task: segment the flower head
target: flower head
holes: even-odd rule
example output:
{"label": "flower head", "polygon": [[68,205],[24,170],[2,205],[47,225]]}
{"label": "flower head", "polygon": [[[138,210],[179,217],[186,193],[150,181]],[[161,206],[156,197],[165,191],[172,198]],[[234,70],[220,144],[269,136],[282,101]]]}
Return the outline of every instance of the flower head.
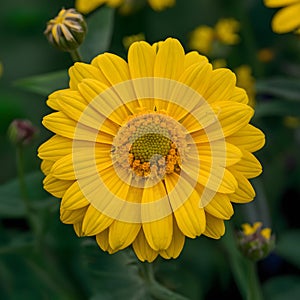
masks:
{"label": "flower head", "polygon": [[[111,7],[119,7],[124,14],[127,14],[134,10],[135,8],[140,6],[140,1],[138,0],[88,0],[90,1],[84,0],[76,0],[75,2],[75,6],[78,11],[84,14],[87,14],[93,11],[99,7],[104,4],[106,4]],[[169,7],[171,7],[175,5],[175,0],[148,0],[149,5],[151,6],[153,10],[160,11]]]}
{"label": "flower head", "polygon": [[218,40],[227,45],[234,45],[238,43],[239,43],[240,39],[238,32],[240,28],[240,23],[236,20],[232,18],[223,18],[225,19],[220,19],[215,26],[215,33]]}
{"label": "flower head", "polygon": [[63,9],[59,12],[58,16],[48,22],[46,29],[44,33],[51,44],[59,49],[63,51],[71,51],[76,49],[80,46],[84,39],[87,31],[87,26],[83,16],[74,9]]}
{"label": "flower head", "polygon": [[41,168],[45,175],[44,188],[57,198],[62,198],[60,209],[62,222],[73,225],[78,236],[95,236],[99,246],[105,251],[113,253],[131,245],[140,260],[152,262],[159,254],[165,258],[176,258],[182,250],[186,237],[193,238],[202,235],[217,239],[225,233],[224,220],[230,219],[233,213],[232,202],[245,203],[252,200],[255,193],[248,179],[258,176],[263,169],[252,153],[264,145],[264,134],[249,123],[254,111],[247,103],[248,99],[244,90],[236,86],[235,75],[228,69],[213,70],[207,59],[196,52],[186,53],[178,40],[169,38],[152,46],[143,41],[133,43],[128,50],[128,62],[111,53],[104,53],[94,58],[90,64],[76,63],[69,69],[70,79],[70,88],[57,91],[49,96],[47,104],[57,111],[43,118],[43,125],[56,134],[39,147],[39,157],[43,160]]}
{"label": "flower head", "polygon": [[273,8],[282,7],[274,16],[272,20],[272,30],[275,32],[280,34],[298,30],[299,32],[300,26],[299,14],[300,12],[300,0],[264,0],[264,4],[268,7]]}
{"label": "flower head", "polygon": [[28,145],[36,136],[38,132],[38,130],[29,120],[23,119],[16,119],[11,122],[11,123],[8,129],[8,135],[11,142],[17,145]]}
{"label": "flower head", "polygon": [[244,255],[250,259],[256,261],[265,258],[270,252],[274,247],[274,236],[271,235],[271,228],[262,228],[262,222],[256,222],[252,225],[248,224],[249,223],[242,224],[242,230],[239,234],[238,239],[238,243],[241,250]]}

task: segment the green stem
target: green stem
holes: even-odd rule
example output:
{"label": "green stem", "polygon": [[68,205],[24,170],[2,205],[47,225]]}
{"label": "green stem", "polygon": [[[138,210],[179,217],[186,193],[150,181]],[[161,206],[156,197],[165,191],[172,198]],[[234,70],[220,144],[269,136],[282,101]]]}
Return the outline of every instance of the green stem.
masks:
{"label": "green stem", "polygon": [[70,54],[72,59],[74,63],[77,62],[81,62],[82,60],[81,56],[78,50],[79,49],[75,49],[75,50],[70,51]]}
{"label": "green stem", "polygon": [[153,270],[153,265],[149,263],[142,263],[141,266],[142,275],[147,286],[149,292],[151,296],[158,300],[187,300],[189,299],[172,291],[163,286],[156,281],[155,278]]}
{"label": "green stem", "polygon": [[22,145],[18,145],[16,148],[16,156],[17,172],[20,190],[21,195],[29,224],[32,230],[36,233],[37,231],[34,212],[33,208],[31,206],[28,192],[25,180],[24,167],[23,149]]}
{"label": "green stem", "polygon": [[257,267],[255,262],[249,260],[248,263],[248,277],[249,275],[248,281],[247,296],[247,300],[263,300],[263,296],[261,288],[260,281],[258,277],[257,271]]}

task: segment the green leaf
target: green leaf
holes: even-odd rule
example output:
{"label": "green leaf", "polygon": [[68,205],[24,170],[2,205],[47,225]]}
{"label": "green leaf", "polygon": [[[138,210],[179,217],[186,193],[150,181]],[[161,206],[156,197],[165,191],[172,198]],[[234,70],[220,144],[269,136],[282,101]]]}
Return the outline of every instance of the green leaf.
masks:
{"label": "green leaf", "polygon": [[296,299],[300,299],[300,277],[298,276],[289,276],[285,275],[287,276],[281,276],[272,278],[265,283],[263,287],[265,298],[267,300],[277,300]]}
{"label": "green leaf", "polygon": [[50,94],[54,91],[59,89],[63,89],[68,87],[68,80],[69,82],[67,70],[61,70],[54,72],[23,78],[18,80],[14,82],[14,85],[28,91],[35,93],[39,95],[46,96]]}
{"label": "green leaf", "polygon": [[80,52],[82,56],[84,61],[88,62],[97,55],[103,52],[108,50],[110,45],[113,30],[114,14],[114,9],[107,7],[103,7],[99,9],[87,18],[88,31],[84,42],[80,48]]}
{"label": "green leaf", "polygon": [[259,118],[271,116],[300,116],[300,106],[298,102],[279,100],[273,100],[269,102],[264,102],[258,103],[256,107],[255,108],[255,118]]}
{"label": "green leaf", "polygon": [[280,78],[271,78],[263,80],[258,80],[256,83],[256,92],[259,94],[265,94],[272,95],[278,98],[283,98],[297,102],[299,102],[300,100],[300,79],[290,78],[282,78],[278,77]]}
{"label": "green leaf", "polygon": [[[21,196],[18,179],[15,179],[11,181],[0,186],[0,217],[21,217],[25,215],[25,206]],[[42,199],[50,196],[42,189],[42,184],[43,174],[39,171],[35,172],[29,174],[25,176],[25,180],[29,195],[31,201],[32,200]]]}
{"label": "green leaf", "polygon": [[277,253],[286,260],[300,268],[300,254],[299,256],[300,250],[300,229],[293,229],[295,230],[290,230],[286,232],[282,233],[278,239],[276,247],[276,253]]}

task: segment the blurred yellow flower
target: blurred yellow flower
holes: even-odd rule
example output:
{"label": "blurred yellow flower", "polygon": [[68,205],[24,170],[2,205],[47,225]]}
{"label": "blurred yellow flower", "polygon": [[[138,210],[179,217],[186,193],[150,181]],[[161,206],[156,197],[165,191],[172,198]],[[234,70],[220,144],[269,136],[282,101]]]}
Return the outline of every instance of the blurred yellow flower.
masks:
{"label": "blurred yellow flower", "polygon": [[215,69],[219,68],[223,68],[227,66],[227,63],[225,59],[215,59],[211,62],[214,68]]}
{"label": "blurred yellow flower", "polygon": [[262,222],[256,222],[252,225],[247,223],[241,225],[242,229],[238,236],[238,244],[241,251],[246,257],[254,261],[256,261],[264,258],[274,249],[275,239],[270,228],[262,228],[263,224]]}
{"label": "blurred yellow flower", "polygon": [[256,94],[255,85],[255,80],[253,76],[252,75],[252,71],[250,66],[246,65],[241,65],[243,66],[240,66],[234,70],[236,74],[237,78],[237,86],[243,88],[247,93],[249,99],[249,103],[248,104],[253,107],[255,106],[255,98]]}
{"label": "blurred yellow flower", "polygon": [[264,63],[267,63],[271,61],[275,58],[275,55],[274,50],[273,50],[270,48],[263,48],[258,51],[257,56],[258,60]]}
{"label": "blurred yellow flower", "polygon": [[[140,5],[140,1],[134,0],[75,0],[75,7],[78,11],[82,13],[87,14],[93,11],[103,4],[106,4],[111,7],[120,7],[124,14],[125,13],[129,13],[136,5],[138,6]],[[156,11],[160,11],[166,8],[171,7],[175,5],[176,0],[148,0],[149,5]]]}
{"label": "blurred yellow flower", "polygon": [[145,36],[144,33],[140,33],[138,34],[129,36],[125,36],[123,39],[123,44],[126,50],[127,49],[128,49],[132,43],[139,41],[143,41],[145,40]]}
{"label": "blurred yellow flower", "polygon": [[268,7],[272,8],[283,7],[279,11],[275,13],[271,23],[273,31],[280,34],[298,30],[300,29],[300,17],[299,19],[300,11],[300,0],[264,0],[264,4]]}
{"label": "blurred yellow flower", "polygon": [[73,225],[78,236],[95,236],[100,248],[112,254],[131,245],[140,261],[152,261],[159,255],[166,259],[178,257],[183,248],[186,237],[193,238],[204,235],[218,240],[225,232],[224,220],[229,220],[234,212],[232,203],[247,203],[254,198],[255,192],[249,180],[262,172],[262,166],[253,154],[264,145],[264,134],[249,123],[255,111],[249,106],[247,94],[235,85],[235,75],[228,69],[213,70],[207,58],[193,51],[186,54],[178,39],[169,39],[152,45],[142,41],[133,43],[128,50],[128,62],[111,53],[104,53],[94,58],[90,64],[76,63],[69,70],[70,79],[69,88],[53,92],[46,103],[56,111],[43,118],[43,125],[56,134],[39,147],[39,157],[43,160],[41,168],[45,175],[44,188],[55,197],[62,198],[60,209],[62,222]]}
{"label": "blurred yellow flower", "polygon": [[196,50],[205,55],[210,55],[214,54],[215,50],[220,51],[220,44],[227,45],[232,45],[237,44],[240,40],[238,33],[240,25],[238,21],[232,18],[227,19],[221,19],[216,23],[215,27],[211,27],[206,25],[202,25],[197,27],[190,33],[189,42],[189,48]]}
{"label": "blurred yellow flower", "polygon": [[239,43],[240,39],[238,32],[240,28],[240,23],[236,20],[232,18],[223,18],[225,19],[220,19],[217,23],[214,28],[216,37],[219,40],[223,43],[227,45],[233,45]]}
{"label": "blurred yellow flower", "polygon": [[190,49],[193,49],[198,51],[203,54],[207,55],[210,54],[210,53],[212,49],[212,45],[215,37],[213,28],[212,28],[208,26],[204,25],[198,27],[191,32],[190,36],[189,45]]}

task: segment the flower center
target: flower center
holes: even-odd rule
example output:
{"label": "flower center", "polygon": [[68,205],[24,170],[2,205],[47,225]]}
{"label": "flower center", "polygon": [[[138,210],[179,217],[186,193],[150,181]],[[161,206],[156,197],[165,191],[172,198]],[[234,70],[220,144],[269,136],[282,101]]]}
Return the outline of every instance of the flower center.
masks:
{"label": "flower center", "polygon": [[175,172],[179,174],[181,170],[180,166],[181,162],[182,156],[186,148],[186,143],[185,138],[186,134],[182,125],[167,115],[161,112],[154,112],[152,111],[131,116],[124,126],[122,126],[113,141],[112,156],[115,168],[119,169],[121,168],[129,170],[137,181],[145,179],[163,179],[166,174],[171,174]]}

